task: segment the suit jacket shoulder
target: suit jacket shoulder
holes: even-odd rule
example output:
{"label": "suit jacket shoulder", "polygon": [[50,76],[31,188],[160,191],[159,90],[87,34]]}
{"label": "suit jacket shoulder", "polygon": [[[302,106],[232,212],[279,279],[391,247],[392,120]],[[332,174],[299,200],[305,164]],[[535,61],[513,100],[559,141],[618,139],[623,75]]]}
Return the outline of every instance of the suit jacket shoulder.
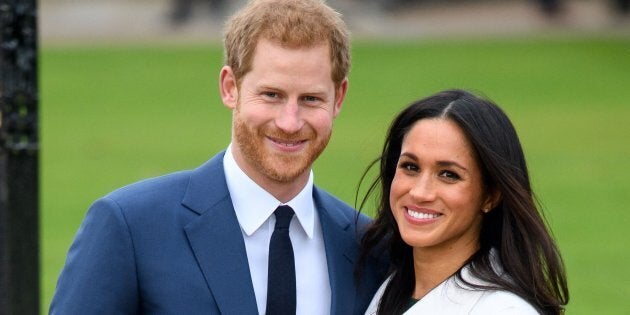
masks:
{"label": "suit jacket shoulder", "polygon": [[362,228],[371,223],[372,220],[367,216],[365,214],[359,213],[351,206],[326,191],[316,186],[314,188],[314,199],[317,206],[324,209],[330,213],[330,215],[338,218],[340,223],[344,224],[357,225]]}
{"label": "suit jacket shoulder", "polygon": [[90,207],[70,249],[50,308],[51,314],[218,314],[222,313],[243,314],[256,314],[257,310],[241,232],[231,202],[225,181],[222,162],[223,154],[219,153],[203,165],[194,170],[180,172],[142,181],[119,189],[99,199]]}

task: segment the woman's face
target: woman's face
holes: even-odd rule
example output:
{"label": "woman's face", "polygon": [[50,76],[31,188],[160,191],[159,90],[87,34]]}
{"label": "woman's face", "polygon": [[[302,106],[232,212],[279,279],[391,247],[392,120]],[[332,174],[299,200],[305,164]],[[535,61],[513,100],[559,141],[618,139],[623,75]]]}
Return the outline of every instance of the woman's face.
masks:
{"label": "woman's face", "polygon": [[484,190],[481,171],[476,159],[476,155],[466,137],[456,123],[445,119],[424,119],[415,123],[403,140],[401,151],[390,192],[390,205],[402,237],[405,242],[416,250],[436,250],[443,249],[474,252],[478,248],[483,209],[490,209],[491,205]]}

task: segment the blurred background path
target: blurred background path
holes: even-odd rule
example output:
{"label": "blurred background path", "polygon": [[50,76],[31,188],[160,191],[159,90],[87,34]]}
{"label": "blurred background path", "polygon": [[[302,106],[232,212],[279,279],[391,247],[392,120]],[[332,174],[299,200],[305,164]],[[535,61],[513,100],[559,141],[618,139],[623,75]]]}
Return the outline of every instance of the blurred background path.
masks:
{"label": "blurred background path", "polygon": [[[449,0],[445,1],[429,0],[328,0],[329,4],[343,13],[355,39],[378,38],[406,39],[413,38],[486,36],[508,36],[534,34],[554,34],[591,33],[596,36],[630,36],[630,14],[628,14],[627,1],[607,0],[569,0],[559,1],[507,0]],[[184,43],[220,40],[223,21],[246,0],[139,0],[135,1],[111,0],[40,0],[40,33],[43,44],[86,43],[145,42]]]}

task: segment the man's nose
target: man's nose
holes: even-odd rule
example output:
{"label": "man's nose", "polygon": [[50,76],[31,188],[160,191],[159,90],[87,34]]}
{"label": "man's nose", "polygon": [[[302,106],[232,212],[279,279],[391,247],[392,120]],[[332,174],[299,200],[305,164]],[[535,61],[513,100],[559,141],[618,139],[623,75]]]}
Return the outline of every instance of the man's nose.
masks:
{"label": "man's nose", "polygon": [[276,126],[280,129],[287,133],[296,133],[302,128],[303,124],[303,120],[301,119],[300,112],[299,104],[297,100],[290,100],[283,104],[276,118]]}

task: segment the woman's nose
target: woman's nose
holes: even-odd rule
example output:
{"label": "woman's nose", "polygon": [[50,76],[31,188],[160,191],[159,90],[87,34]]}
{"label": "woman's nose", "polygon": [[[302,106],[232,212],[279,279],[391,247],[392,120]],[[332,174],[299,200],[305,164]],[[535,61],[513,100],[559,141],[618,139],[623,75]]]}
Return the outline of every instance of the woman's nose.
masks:
{"label": "woman's nose", "polygon": [[417,201],[429,201],[434,200],[436,195],[435,188],[435,184],[433,180],[430,175],[426,174],[421,174],[423,175],[419,176],[410,191],[410,195]]}

